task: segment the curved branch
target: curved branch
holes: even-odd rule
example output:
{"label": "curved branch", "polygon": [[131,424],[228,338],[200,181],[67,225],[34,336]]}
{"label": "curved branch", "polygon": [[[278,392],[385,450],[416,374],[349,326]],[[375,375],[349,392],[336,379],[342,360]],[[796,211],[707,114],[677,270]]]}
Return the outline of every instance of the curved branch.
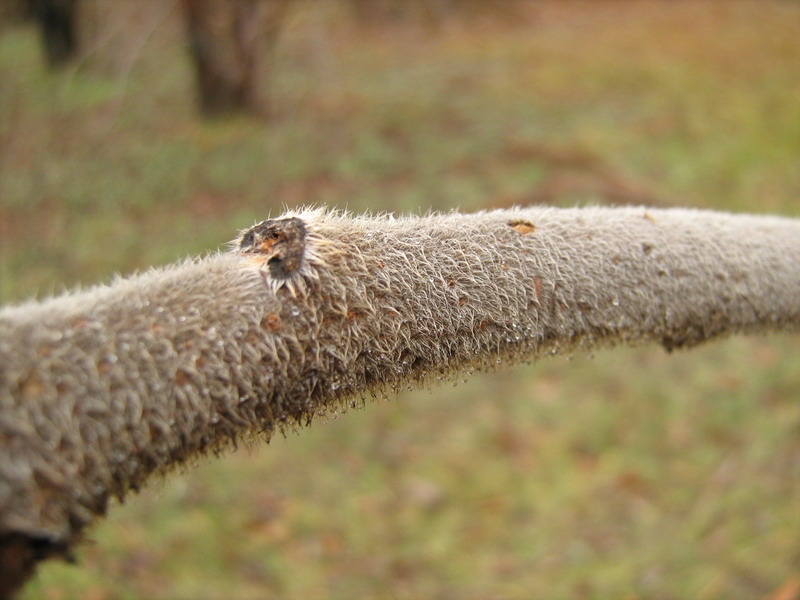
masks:
{"label": "curved branch", "polygon": [[514,361],[599,345],[656,341],[671,350],[730,333],[799,328],[800,312],[800,220],[674,209],[608,208],[567,209],[535,208],[463,215],[454,214],[407,218],[357,217],[311,209],[261,223],[242,234],[232,251],[153,271],[97,288],[0,310],[0,565],[0,581],[23,580],[39,559],[68,552],[90,522],[105,512],[110,495],[122,498],[154,473],[164,472],[197,455],[303,423],[352,398],[494,364],[498,359]]}

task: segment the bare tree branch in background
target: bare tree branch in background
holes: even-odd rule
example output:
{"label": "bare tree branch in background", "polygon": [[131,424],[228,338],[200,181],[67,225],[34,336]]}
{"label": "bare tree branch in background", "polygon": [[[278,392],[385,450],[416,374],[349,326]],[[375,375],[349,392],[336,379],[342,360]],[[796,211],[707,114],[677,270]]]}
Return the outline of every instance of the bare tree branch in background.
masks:
{"label": "bare tree branch in background", "polygon": [[480,368],[597,346],[656,342],[671,350],[728,334],[800,329],[800,220],[675,209],[626,208],[530,209],[408,218],[351,216],[311,209],[262,223],[242,233],[231,252],[187,262],[61,297],[0,310],[0,595],[9,595],[31,575],[38,561],[51,556],[66,556],[90,523],[105,513],[111,496],[122,499],[157,473],[165,473],[196,456],[311,422],[314,417],[376,392],[406,388]]}
{"label": "bare tree branch in background", "polygon": [[190,43],[190,50],[195,69],[200,109],[206,117],[214,117],[234,113],[266,114],[268,93],[263,88],[269,84],[263,78],[265,69],[269,78],[268,67],[290,0],[231,0],[224,2],[209,0],[181,0]]}

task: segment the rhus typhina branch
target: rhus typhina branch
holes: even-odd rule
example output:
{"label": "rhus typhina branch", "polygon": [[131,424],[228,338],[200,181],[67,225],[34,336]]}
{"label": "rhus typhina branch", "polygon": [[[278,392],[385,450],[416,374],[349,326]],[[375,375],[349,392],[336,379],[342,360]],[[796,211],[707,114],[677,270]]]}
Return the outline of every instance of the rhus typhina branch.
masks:
{"label": "rhus typhina branch", "polygon": [[358,216],[312,208],[269,220],[243,232],[230,251],[151,271],[104,286],[0,310],[0,563],[7,590],[24,580],[39,559],[68,552],[88,524],[105,512],[110,496],[122,498],[156,473],[163,473],[194,457],[309,422],[318,415],[374,393],[412,387],[479,368],[604,345],[656,342],[671,350],[730,333],[796,329],[800,323],[800,220],[677,209],[611,208],[558,209],[532,208],[462,215],[455,213],[420,217]]}

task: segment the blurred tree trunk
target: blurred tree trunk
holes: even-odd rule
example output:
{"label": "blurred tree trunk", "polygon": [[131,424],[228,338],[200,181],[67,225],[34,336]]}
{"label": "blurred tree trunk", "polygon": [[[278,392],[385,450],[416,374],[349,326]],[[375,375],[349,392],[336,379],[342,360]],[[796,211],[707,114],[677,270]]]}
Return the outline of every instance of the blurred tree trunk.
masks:
{"label": "blurred tree trunk", "polygon": [[78,0],[30,0],[31,10],[40,27],[47,61],[52,68],[63,64],[75,56],[78,51],[77,19],[78,7]]}
{"label": "blurred tree trunk", "polygon": [[191,55],[194,63],[200,109],[208,118],[242,112],[265,116],[267,112],[266,94],[263,87],[269,74],[264,72],[268,66],[290,0],[181,0],[188,31]]}

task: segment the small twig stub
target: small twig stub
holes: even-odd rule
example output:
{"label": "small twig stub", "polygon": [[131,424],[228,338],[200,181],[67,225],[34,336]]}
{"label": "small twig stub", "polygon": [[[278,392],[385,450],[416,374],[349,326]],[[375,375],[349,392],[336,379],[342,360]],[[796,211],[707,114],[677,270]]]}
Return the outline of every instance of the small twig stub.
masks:
{"label": "small twig stub", "polygon": [[239,241],[238,250],[243,253],[257,255],[263,258],[272,278],[280,280],[289,279],[302,267],[305,251],[306,227],[303,221],[296,217],[281,219],[272,219],[264,221],[243,232]]}

